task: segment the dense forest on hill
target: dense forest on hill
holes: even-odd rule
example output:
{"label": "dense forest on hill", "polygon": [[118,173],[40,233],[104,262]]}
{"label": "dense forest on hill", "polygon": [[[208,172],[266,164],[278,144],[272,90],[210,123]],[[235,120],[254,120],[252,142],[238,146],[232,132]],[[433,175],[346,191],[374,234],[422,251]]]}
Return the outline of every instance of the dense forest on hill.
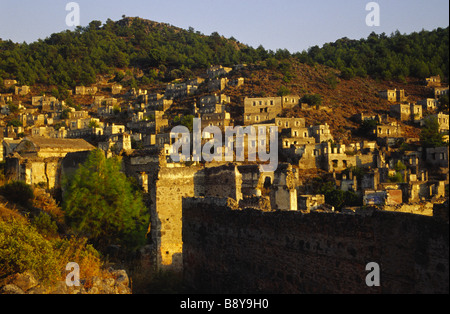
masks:
{"label": "dense forest on hill", "polygon": [[79,84],[89,85],[95,83],[97,74],[114,74],[119,82],[124,74],[119,69],[137,68],[144,74],[132,80],[130,84],[148,84],[154,81],[166,82],[177,78],[192,76],[195,69],[203,69],[212,64],[220,64],[226,66],[243,63],[255,63],[259,61],[281,60],[293,57],[304,63],[312,64],[319,63],[341,70],[343,78],[369,75],[375,78],[403,80],[407,77],[423,78],[430,75],[438,75],[448,78],[448,28],[403,35],[398,32],[390,36],[371,34],[367,39],[357,40],[341,39],[320,48],[316,46],[305,51],[292,54],[285,49],[280,49],[275,52],[261,46],[254,48],[243,44],[232,38],[227,39],[215,32],[207,36],[191,28],[185,30],[169,25],[136,18],[125,18],[116,22],[109,19],[106,23],[92,21],[88,26],[53,34],[47,38],[29,44],[0,40],[0,78],[14,78],[21,84],[32,85],[36,84],[53,85],[63,88],[72,88]]}
{"label": "dense forest on hill", "polygon": [[233,65],[243,62],[253,62],[258,60],[258,50],[241,44],[232,39],[226,39],[214,33],[209,36],[205,36],[191,29],[183,30],[167,25],[139,19],[127,18],[118,22],[108,20],[104,25],[99,21],[93,21],[86,27],[79,27],[74,31],[67,31],[53,34],[48,38],[29,44],[17,44],[10,41],[0,41],[0,77],[11,77],[17,79],[20,83],[32,85],[36,83],[66,87],[73,87],[77,84],[83,84],[88,85],[96,82],[96,74],[114,74],[116,70],[134,67],[142,70],[145,75],[145,81],[154,79],[158,80],[171,79],[190,74],[190,70],[196,68],[204,68],[211,64]]}
{"label": "dense forest on hill", "polygon": [[324,44],[322,48],[315,46],[301,53],[297,53],[296,57],[303,63],[312,63],[316,62],[342,71],[343,76],[350,78],[354,76],[369,76],[386,80],[403,80],[407,77],[422,79],[429,76],[438,75],[448,80],[449,70],[449,27],[428,31],[415,32],[407,35],[397,31],[389,36],[383,33],[379,35],[372,33],[367,39],[353,40],[342,38],[333,43]]}

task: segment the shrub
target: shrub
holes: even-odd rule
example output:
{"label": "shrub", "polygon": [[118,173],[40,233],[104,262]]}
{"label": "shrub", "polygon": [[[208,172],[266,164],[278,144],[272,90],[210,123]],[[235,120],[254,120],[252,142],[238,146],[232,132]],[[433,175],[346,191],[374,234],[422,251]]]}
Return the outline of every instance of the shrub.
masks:
{"label": "shrub", "polygon": [[301,100],[302,103],[306,103],[310,105],[311,106],[318,106],[322,104],[322,96],[318,94],[307,94],[303,96]]}
{"label": "shrub", "polygon": [[53,240],[49,240],[39,233],[37,228],[24,219],[11,218],[0,222],[0,278],[6,277],[16,273],[30,271],[41,283],[53,283],[60,280],[64,280],[67,273],[65,268],[68,262],[76,262],[80,268],[80,278],[85,279],[87,283],[95,276],[101,276],[103,263],[101,261],[99,252],[89,245],[86,238],[80,238],[62,239],[57,237]]}
{"label": "shrub", "polygon": [[349,80],[355,77],[355,73],[354,73],[353,69],[349,68],[344,68],[341,73],[341,78],[345,80]]}
{"label": "shrub", "polygon": [[403,178],[401,172],[396,172],[393,176],[389,176],[388,180],[390,181],[388,182],[397,183],[403,183]]}
{"label": "shrub", "polygon": [[437,118],[433,116],[430,116],[424,119],[424,125],[422,128],[420,135],[420,140],[424,148],[432,148],[439,147],[444,145],[443,135],[440,131],[439,123]]}
{"label": "shrub", "polygon": [[360,136],[365,137],[370,139],[374,139],[375,137],[374,131],[379,124],[376,120],[370,119],[368,120],[364,120],[356,131],[356,134]]}
{"label": "shrub", "polygon": [[285,86],[281,86],[278,90],[277,95],[280,96],[280,97],[289,95],[292,92]]}
{"label": "shrub", "polygon": [[7,221],[0,221],[0,277],[8,276],[17,273],[26,271],[30,271],[35,275],[38,280],[49,281],[59,278],[61,273],[57,266],[61,267],[58,262],[58,254],[53,248],[51,242],[47,240],[32,226],[27,222],[12,219]]}
{"label": "shrub", "polygon": [[33,190],[31,186],[22,181],[14,181],[1,187],[0,188],[0,194],[4,196],[8,201],[18,204],[27,208],[31,208],[34,195]]}
{"label": "shrub", "polygon": [[42,234],[49,237],[52,236],[56,236],[58,231],[58,228],[56,222],[51,218],[49,214],[42,212],[39,213],[39,214],[32,219],[32,225]]}
{"label": "shrub", "polygon": [[338,81],[338,80],[334,74],[329,74],[326,78],[325,80],[331,89],[335,90],[339,82]]}
{"label": "shrub", "polygon": [[[71,262],[76,262],[80,268],[80,278],[83,278],[89,281],[95,276],[100,277],[102,270],[103,263],[101,261],[100,254],[92,245],[88,244],[86,238],[76,238],[74,237],[69,239],[60,239],[55,241],[54,246],[58,253],[59,264],[64,266]],[[86,282],[87,286],[89,286],[90,282]]]}

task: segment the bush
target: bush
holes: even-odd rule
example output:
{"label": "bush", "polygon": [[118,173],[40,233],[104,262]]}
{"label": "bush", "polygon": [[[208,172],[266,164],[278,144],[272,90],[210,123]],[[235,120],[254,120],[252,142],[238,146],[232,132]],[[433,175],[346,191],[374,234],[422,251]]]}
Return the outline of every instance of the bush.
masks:
{"label": "bush", "polygon": [[325,80],[331,89],[335,90],[339,82],[338,81],[338,80],[334,74],[329,74],[326,78]]}
{"label": "bush", "polygon": [[58,253],[59,264],[66,266],[70,262],[76,262],[80,268],[80,278],[88,279],[86,283],[88,287],[93,276],[100,277],[102,270],[103,263],[101,261],[99,252],[91,245],[87,243],[87,238],[74,238],[76,237],[68,239],[62,239],[55,241],[54,246]]}
{"label": "bush", "polygon": [[39,233],[37,228],[25,220],[13,218],[0,222],[0,279],[18,273],[29,271],[34,275],[36,279],[43,283],[53,283],[57,281],[64,280],[67,273],[65,268],[68,262],[76,262],[80,268],[80,278],[85,278],[88,284],[93,276],[100,276],[102,272],[102,268],[103,264],[100,259],[100,254],[91,245],[87,244],[87,238],[77,238],[65,239],[57,238],[53,240],[49,240]]}
{"label": "bush", "polygon": [[32,224],[43,235],[48,237],[57,235],[58,229],[56,222],[51,218],[49,214],[42,212],[39,213],[39,214],[32,219]]}
{"label": "bush", "polygon": [[370,119],[368,120],[364,120],[356,131],[356,134],[360,136],[365,137],[369,139],[375,139],[375,136],[374,131],[379,123],[375,120]]}
{"label": "bush", "polygon": [[307,94],[303,96],[301,100],[302,103],[306,103],[310,105],[311,106],[318,106],[322,104],[322,99],[321,95],[317,94]]}
{"label": "bush", "polygon": [[12,120],[7,122],[7,126],[20,127],[24,125],[17,119],[14,119]]}
{"label": "bush", "polygon": [[0,277],[5,277],[13,274],[27,271],[31,271],[35,275],[38,280],[47,281],[60,278],[61,273],[58,269],[59,265],[57,252],[53,248],[51,242],[47,240],[32,226],[29,223],[13,219],[8,221],[0,221]]}
{"label": "bush", "polygon": [[291,92],[286,86],[281,86],[278,90],[277,95],[281,97],[286,96],[292,93]]}
{"label": "bush", "polygon": [[403,178],[401,172],[396,172],[395,175],[391,176],[389,176],[388,181],[394,183],[403,183]]}
{"label": "bush", "polygon": [[337,188],[335,184],[331,181],[326,180],[322,178],[316,178],[314,181],[314,185],[316,185],[316,193],[325,195],[325,203],[332,206],[338,211],[347,206],[362,206],[362,199],[356,192],[350,191],[342,191],[341,189]]}
{"label": "bush", "polygon": [[32,202],[34,195],[33,190],[31,186],[22,181],[15,181],[0,187],[0,194],[4,196],[8,201],[18,204],[24,207],[29,208],[33,205]]}
{"label": "bush", "polygon": [[354,71],[350,68],[344,68],[341,73],[341,78],[347,80],[351,79],[355,77],[355,75]]}

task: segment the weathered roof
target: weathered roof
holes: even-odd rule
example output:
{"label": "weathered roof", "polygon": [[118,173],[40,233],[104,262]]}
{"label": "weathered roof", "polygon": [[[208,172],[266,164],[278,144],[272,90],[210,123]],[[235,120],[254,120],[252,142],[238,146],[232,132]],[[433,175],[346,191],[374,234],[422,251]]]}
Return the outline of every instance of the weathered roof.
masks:
{"label": "weathered roof", "polygon": [[92,150],[96,148],[83,139],[50,138],[38,137],[27,137],[22,141],[27,141],[32,143],[37,150],[53,149],[72,150],[70,151],[77,150],[79,151],[84,150]]}

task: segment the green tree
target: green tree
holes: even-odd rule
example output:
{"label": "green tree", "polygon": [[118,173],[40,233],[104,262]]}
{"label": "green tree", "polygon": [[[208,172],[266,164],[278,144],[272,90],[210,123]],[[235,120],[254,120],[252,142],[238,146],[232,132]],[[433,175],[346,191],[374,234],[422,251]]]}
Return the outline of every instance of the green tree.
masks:
{"label": "green tree", "polygon": [[10,113],[14,114],[19,112],[19,106],[16,104],[9,102],[8,101],[8,106]]}
{"label": "green tree", "polygon": [[149,221],[148,211],[143,202],[141,192],[135,189],[131,181],[121,170],[121,160],[117,157],[107,159],[101,150],[96,150],[91,152],[87,159],[72,176],[65,180],[65,192],[63,200],[63,207],[68,225],[78,234],[87,237],[101,248],[111,244],[121,244],[128,248],[133,249],[145,243],[145,238]]}
{"label": "green tree", "polygon": [[281,97],[286,96],[292,93],[291,92],[286,86],[282,86],[278,89],[277,94],[277,95]]}
{"label": "green tree", "polygon": [[72,111],[69,109],[64,109],[62,112],[60,117],[62,120],[70,118],[69,117],[69,113]]}
{"label": "green tree", "polygon": [[406,170],[406,166],[403,162],[399,160],[396,165],[395,168],[396,171],[399,172]]}
{"label": "green tree", "polygon": [[88,125],[88,128],[98,128],[99,126],[98,122],[95,120],[91,120]]}
{"label": "green tree", "polygon": [[344,68],[341,73],[341,78],[342,78],[346,80],[347,80],[351,79],[355,77],[355,73],[354,73],[353,69],[349,68]]}
{"label": "green tree", "polygon": [[444,111],[443,112],[448,114],[449,110],[449,99],[448,95],[442,95],[439,99],[439,107],[440,111]]}
{"label": "green tree", "polygon": [[311,106],[320,106],[322,102],[322,98],[321,95],[317,94],[307,94],[303,96],[301,100],[302,103],[306,103],[310,105]]}
{"label": "green tree", "polygon": [[331,89],[335,90],[339,82],[338,81],[338,80],[334,74],[329,74],[326,78],[325,80]]}
{"label": "green tree", "polygon": [[313,180],[313,184],[317,193],[325,195],[325,202],[330,205],[334,207],[338,211],[347,206],[362,206],[362,200],[360,196],[356,192],[350,191],[344,191],[338,188],[332,180],[328,180],[325,178],[316,178]]}
{"label": "green tree", "polygon": [[363,120],[359,127],[356,131],[357,135],[365,137],[370,139],[374,139],[375,137],[374,131],[379,123],[375,120],[373,119]]}
{"label": "green tree", "polygon": [[180,124],[188,128],[191,133],[193,130],[193,122],[194,116],[192,115],[182,116],[180,123],[182,123]]}
{"label": "green tree", "polygon": [[424,148],[432,148],[439,147],[444,145],[443,134],[439,130],[439,123],[437,118],[433,116],[428,116],[424,121],[424,125],[422,128],[420,135],[420,139],[421,143]]}

